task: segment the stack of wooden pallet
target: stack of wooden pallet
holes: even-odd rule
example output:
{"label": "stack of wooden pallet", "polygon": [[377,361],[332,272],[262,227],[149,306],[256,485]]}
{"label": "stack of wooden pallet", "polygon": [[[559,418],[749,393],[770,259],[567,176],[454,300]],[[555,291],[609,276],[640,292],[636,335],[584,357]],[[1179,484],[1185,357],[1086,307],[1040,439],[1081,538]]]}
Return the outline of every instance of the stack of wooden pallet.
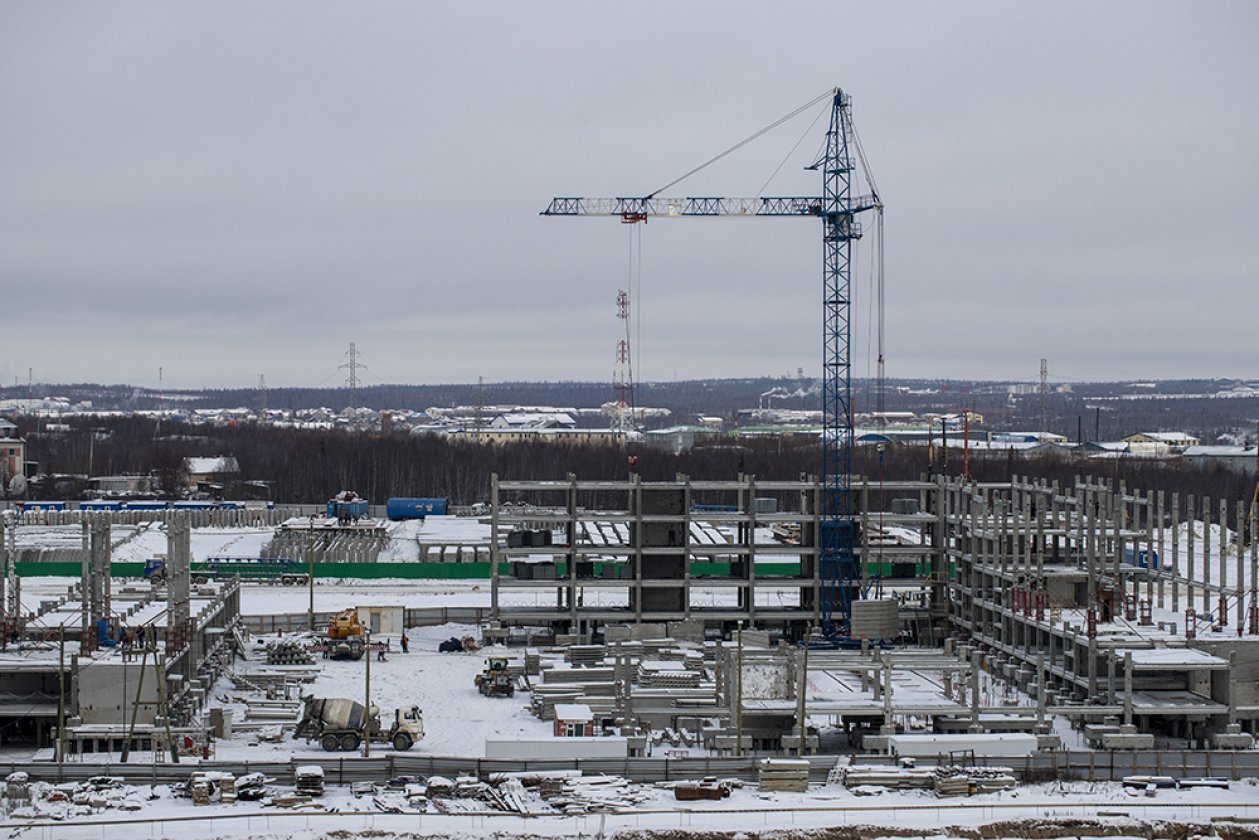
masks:
{"label": "stack of wooden pallet", "polygon": [[759,786],[762,791],[792,792],[807,793],[810,767],[809,762],[797,759],[762,759],[758,766],[758,778]]}

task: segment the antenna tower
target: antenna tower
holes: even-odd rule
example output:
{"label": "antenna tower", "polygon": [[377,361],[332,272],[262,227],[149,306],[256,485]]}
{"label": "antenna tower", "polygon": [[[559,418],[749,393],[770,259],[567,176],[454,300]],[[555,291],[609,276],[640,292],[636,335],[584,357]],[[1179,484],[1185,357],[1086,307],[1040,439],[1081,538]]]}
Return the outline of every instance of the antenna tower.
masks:
{"label": "antenna tower", "polygon": [[267,414],[267,393],[265,379],[265,374],[259,374],[260,418],[265,422]]}
{"label": "antenna tower", "polygon": [[1042,358],[1040,364],[1040,384],[1039,388],[1040,404],[1040,431],[1042,434],[1047,432],[1047,408],[1048,386],[1048,375],[1047,360]]}
{"label": "antenna tower", "polygon": [[364,370],[368,367],[357,360],[359,355],[354,342],[350,342],[349,347],[345,355],[348,359],[347,363],[340,365],[338,369],[349,369],[346,385],[350,390],[350,402],[348,407],[353,410],[356,406],[356,391],[359,384],[358,371]]}
{"label": "antenna tower", "polygon": [[617,343],[616,358],[616,365],[614,373],[614,387],[616,398],[613,419],[615,428],[625,432],[634,427],[633,410],[633,380],[629,334],[630,305],[628,291],[618,289],[617,298],[617,316],[622,325],[620,338]]}

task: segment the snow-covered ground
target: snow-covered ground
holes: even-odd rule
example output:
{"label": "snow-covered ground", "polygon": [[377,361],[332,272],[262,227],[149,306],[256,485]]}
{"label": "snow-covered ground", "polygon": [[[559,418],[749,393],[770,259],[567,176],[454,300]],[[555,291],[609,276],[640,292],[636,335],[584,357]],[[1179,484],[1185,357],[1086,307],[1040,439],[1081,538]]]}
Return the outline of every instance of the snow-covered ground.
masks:
{"label": "snow-covered ground", "polygon": [[[40,824],[11,818],[0,825],[11,836],[94,840],[138,831],[142,836],[178,838],[313,838],[369,836],[376,838],[595,837],[676,838],[690,833],[719,832],[730,838],[817,838],[819,829],[840,829],[844,838],[976,836],[977,827],[994,826],[979,833],[991,840],[1019,837],[1055,837],[1050,824],[1058,820],[1070,824],[1069,837],[1149,837],[1152,823],[1164,823],[1154,836],[1253,836],[1252,829],[1235,822],[1259,818],[1259,789],[1249,782],[1235,783],[1231,789],[1160,790],[1152,800],[1114,783],[1071,782],[1024,786],[1011,791],[942,800],[927,792],[904,791],[862,797],[838,785],[816,786],[807,793],[761,793],[754,784],[737,790],[725,801],[677,802],[668,786],[642,786],[646,799],[636,808],[603,814],[526,816],[500,813],[380,813],[369,795],[354,797],[346,788],[330,787],[316,805],[289,812],[248,802],[194,806],[190,800],[173,796],[167,785],[131,787],[125,792],[141,802],[140,810],[130,814],[113,811]],[[1187,833],[1172,823],[1191,827]]]}
{"label": "snow-covered ground", "polygon": [[[371,700],[381,711],[381,721],[387,725],[395,708],[421,708],[427,736],[410,750],[410,754],[484,757],[486,738],[550,737],[551,725],[528,712],[528,694],[520,691],[512,697],[482,697],[475,686],[473,677],[482,670],[486,656],[494,652],[514,658],[523,651],[495,647],[467,653],[437,653],[437,644],[451,637],[480,636],[475,626],[446,625],[408,630],[409,653],[401,654],[398,635],[373,636],[373,641],[388,640],[391,650],[384,661],[371,661]],[[364,702],[367,674],[365,661],[320,661],[320,676],[302,687],[303,693],[321,697],[344,697]],[[217,760],[287,760],[289,756],[326,755],[317,743],[289,740],[276,743],[258,742],[248,734],[238,733],[233,739],[216,743]],[[238,663],[237,670],[246,675],[252,670],[266,668],[263,647],[273,636],[256,638],[258,651],[249,662]],[[214,696],[240,715],[244,705],[234,701],[230,684],[225,678],[215,685]],[[373,751],[385,752],[385,745],[373,745]]]}

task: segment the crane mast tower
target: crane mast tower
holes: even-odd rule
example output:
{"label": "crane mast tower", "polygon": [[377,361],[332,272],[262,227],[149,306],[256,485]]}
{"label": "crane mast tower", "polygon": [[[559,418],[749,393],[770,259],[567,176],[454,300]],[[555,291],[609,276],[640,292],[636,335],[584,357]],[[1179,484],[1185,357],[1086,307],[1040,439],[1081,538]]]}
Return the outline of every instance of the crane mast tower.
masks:
{"label": "crane mast tower", "polygon": [[[853,127],[849,96],[836,87],[683,176],[688,177],[786,120],[830,98],[831,112],[823,155],[808,168],[822,173],[821,195],[741,198],[702,196],[667,198],[657,195],[683,178],[642,197],[593,198],[556,196],[541,214],[549,216],[618,216],[623,223],[642,223],[653,217],[714,217],[719,216],[816,218],[822,221],[823,267],[823,425],[818,547],[820,591],[818,608],[824,632],[831,637],[843,636],[850,628],[852,601],[859,596],[859,574],[855,549],[856,539],[852,485],[851,276],[853,242],[862,236],[858,214],[876,209],[881,225],[882,205]],[[862,196],[853,190],[858,158],[871,192]],[[882,346],[880,341],[880,379],[882,375]]]}

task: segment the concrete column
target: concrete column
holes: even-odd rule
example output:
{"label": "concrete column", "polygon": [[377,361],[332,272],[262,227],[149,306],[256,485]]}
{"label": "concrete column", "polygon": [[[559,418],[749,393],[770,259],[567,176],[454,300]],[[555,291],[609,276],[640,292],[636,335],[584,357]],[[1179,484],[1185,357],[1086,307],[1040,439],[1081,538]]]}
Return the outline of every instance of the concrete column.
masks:
{"label": "concrete column", "polygon": [[167,520],[167,539],[168,543],[166,567],[168,645],[167,656],[173,656],[182,646],[182,642],[188,641],[186,634],[191,620],[190,609],[191,562],[190,538],[191,528],[187,514],[173,513]]}
{"label": "concrete column", "polygon": [[1191,493],[1186,500],[1186,517],[1185,521],[1187,530],[1186,565],[1185,577],[1186,581],[1186,608],[1192,608],[1195,602],[1196,582],[1195,558],[1196,538],[1195,527],[1197,523],[1198,515],[1194,497]]}
{"label": "concrete column", "polygon": [[893,727],[893,700],[892,667],[891,662],[886,651],[881,651],[882,663],[882,677],[884,685],[883,694],[883,711],[884,717],[883,726],[888,727]]}
{"label": "concrete column", "polygon": [[1252,505],[1251,510],[1250,555],[1250,579],[1251,605],[1259,610],[1259,506]]}
{"label": "concrete column", "polygon": [[1234,591],[1236,602],[1236,618],[1240,636],[1244,631],[1246,615],[1245,602],[1245,562],[1244,537],[1246,530],[1246,524],[1245,514],[1246,506],[1244,502],[1238,501],[1235,506],[1236,560],[1236,577]]}
{"label": "concrete column", "polygon": [[[16,615],[11,606],[10,601],[13,589],[10,579],[11,553],[9,547],[9,534],[13,527],[10,521],[10,514],[6,512],[0,518],[0,607],[3,611],[3,622],[2,627],[7,631],[10,622],[16,619]],[[7,635],[4,639],[0,640],[0,644],[7,645],[8,641]]]}
{"label": "concrete column", "polygon": [[979,732],[982,728],[979,717],[980,713],[980,671],[982,659],[982,654],[975,650],[971,655],[971,688],[970,692],[971,720],[971,732]]}
{"label": "concrete column", "polygon": [[[1218,522],[1220,533],[1218,544],[1219,556],[1218,564],[1219,580],[1219,595],[1217,603],[1222,599],[1227,605],[1227,558],[1228,536],[1228,503],[1226,499],[1220,499]],[[1224,617],[1221,613],[1218,619],[1223,623]]]}
{"label": "concrete column", "polygon": [[1171,608],[1174,613],[1178,613],[1180,609],[1180,601],[1179,596],[1180,588],[1179,577],[1180,573],[1179,550],[1181,521],[1180,516],[1181,507],[1179,493],[1173,492],[1171,496],[1170,526],[1171,540],[1171,563],[1170,567],[1171,581]]}
{"label": "concrete column", "polygon": [[1114,649],[1107,651],[1106,657],[1107,661],[1107,678],[1108,682],[1107,691],[1107,704],[1113,706],[1117,700],[1116,671],[1117,663]]}
{"label": "concrete column", "polygon": [[1127,727],[1133,723],[1133,674],[1132,651],[1124,651],[1124,723]]}
{"label": "concrete column", "polygon": [[1211,555],[1212,551],[1211,516],[1212,508],[1209,497],[1203,496],[1202,501],[1202,522],[1204,527],[1202,553],[1202,569],[1203,573],[1202,580],[1202,617],[1210,615],[1212,611],[1210,586],[1211,582]]}
{"label": "concrete column", "polygon": [[101,619],[110,617],[111,611],[110,597],[111,593],[110,579],[111,553],[111,524],[108,515],[95,515],[90,519],[88,539],[89,576],[85,593],[89,606],[89,625],[86,629],[94,641],[96,637],[96,625]]}
{"label": "concrete column", "polygon": [[1037,655],[1037,720],[1038,728],[1045,725],[1047,698],[1045,659],[1045,652],[1042,646]]}
{"label": "concrete column", "polygon": [[[492,473],[490,502],[491,514],[491,537],[489,550],[490,556],[491,596],[491,618],[497,621],[500,617],[499,596],[499,574],[498,570],[500,557],[500,512],[499,479],[497,473]],[[421,545],[421,561],[427,561],[427,549]]]}
{"label": "concrete column", "polygon": [[1162,609],[1166,607],[1164,580],[1165,564],[1167,560],[1165,552],[1165,535],[1166,531],[1164,517],[1164,511],[1165,493],[1161,489],[1156,496],[1155,518],[1157,522],[1157,533],[1156,550],[1158,559],[1157,580],[1157,606]]}

